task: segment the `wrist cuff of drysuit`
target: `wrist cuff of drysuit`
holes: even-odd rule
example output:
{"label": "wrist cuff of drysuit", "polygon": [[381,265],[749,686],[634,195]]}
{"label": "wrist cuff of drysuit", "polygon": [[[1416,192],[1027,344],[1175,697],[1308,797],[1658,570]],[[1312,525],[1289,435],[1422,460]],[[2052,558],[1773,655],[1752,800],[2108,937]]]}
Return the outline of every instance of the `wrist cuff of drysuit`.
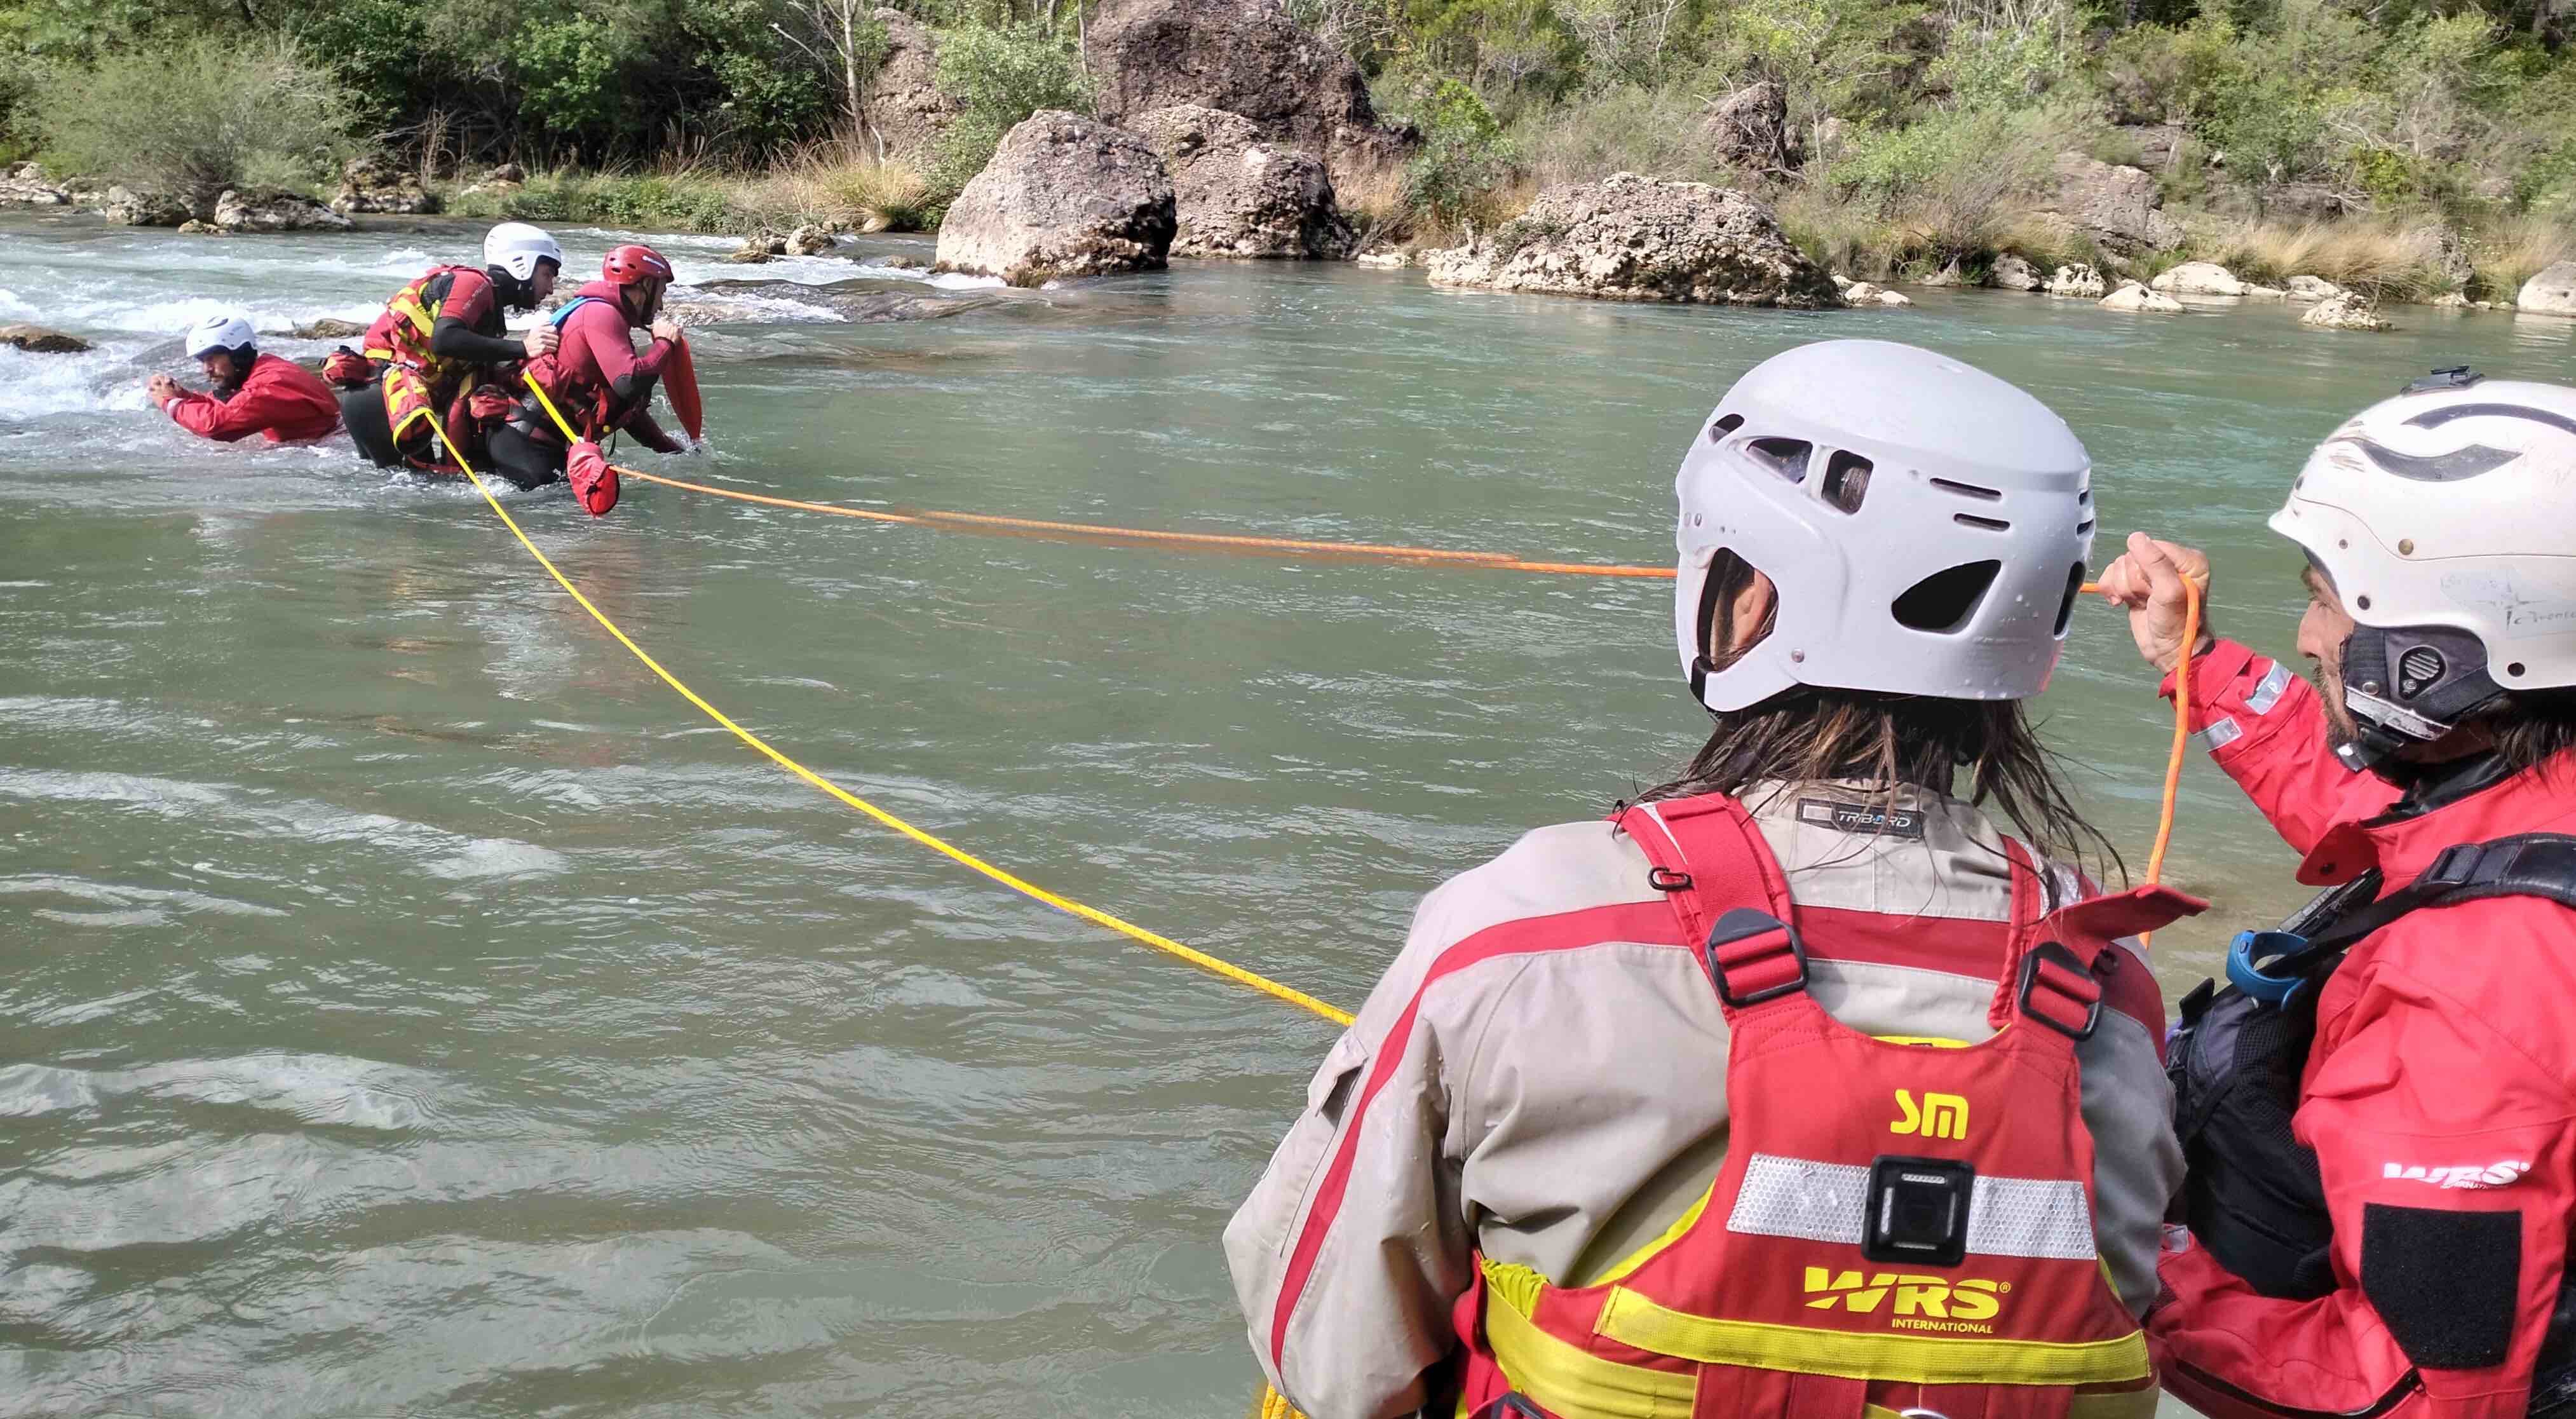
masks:
{"label": "wrist cuff of drysuit", "polygon": [[[2222,638],[2207,652],[2190,660],[2191,682],[2190,728],[2196,732],[2206,728],[2211,720],[2222,716],[2260,681],[2261,673],[2254,668],[2261,658],[2248,647]],[[2169,672],[2159,686],[2159,695],[2169,700],[2176,694],[2177,676]]]}

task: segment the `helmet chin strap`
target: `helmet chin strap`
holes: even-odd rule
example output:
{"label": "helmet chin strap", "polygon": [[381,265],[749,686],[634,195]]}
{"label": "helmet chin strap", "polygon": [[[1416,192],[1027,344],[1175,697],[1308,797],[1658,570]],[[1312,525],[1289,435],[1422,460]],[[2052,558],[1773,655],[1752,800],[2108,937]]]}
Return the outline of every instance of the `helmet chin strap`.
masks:
{"label": "helmet chin strap", "polygon": [[2358,626],[2344,644],[2341,660],[2344,702],[2358,729],[2357,741],[2337,747],[2337,756],[2351,771],[2375,770],[2406,749],[2442,740],[2467,718],[2502,697],[2503,691],[2488,673],[2484,643],[2472,633],[2445,628],[2386,628]]}

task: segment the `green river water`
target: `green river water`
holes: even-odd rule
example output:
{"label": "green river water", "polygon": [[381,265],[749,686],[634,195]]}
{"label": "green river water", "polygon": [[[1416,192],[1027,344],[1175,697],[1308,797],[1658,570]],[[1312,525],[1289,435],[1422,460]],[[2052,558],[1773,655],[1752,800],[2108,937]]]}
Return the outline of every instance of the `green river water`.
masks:
{"label": "green river water", "polygon": [[[176,332],[218,301],[250,306],[262,326],[368,311],[429,260],[471,252],[466,228],[220,242],[24,217],[0,222],[0,321],[37,320],[99,341],[88,357],[0,356],[0,1414],[1233,1415],[1257,1383],[1216,1244],[1332,1037],[1329,1025],[998,889],[814,792],[707,722],[585,619],[470,493],[386,478],[346,451],[199,445],[142,402],[150,372],[186,373]],[[2564,379],[2576,324],[2399,307],[2390,336],[2303,332],[2279,305],[2154,318],[1990,292],[1918,291],[1916,309],[1817,314],[1627,306],[1432,290],[1416,271],[1216,264],[1038,294],[944,290],[874,259],[929,247],[888,237],[837,258],[727,269],[710,240],[673,240],[690,296],[727,317],[696,335],[713,449],[638,466],[802,499],[1661,563],[1677,454],[1729,379],[1791,342],[1860,334],[1931,344],[2025,385],[2064,414],[2092,450],[2105,532],[2147,527],[2212,549],[2222,629],[2286,655],[2298,608],[2294,556],[2260,527],[2306,447],[2352,410],[2439,363]],[[1590,815],[1673,766],[1701,736],[1671,655],[1666,584],[1060,543],[865,523],[633,484],[609,519],[584,518],[560,487],[506,499],[540,545],[646,648],[731,715],[840,783],[1028,877],[1349,1006],[1393,954],[1417,896],[1537,824]],[[2103,826],[2142,865],[2170,723],[2116,616],[2080,611],[2045,717]],[[2197,757],[2169,875],[2219,905],[2156,943],[2169,997],[2206,973],[2224,934],[2295,904],[2287,851]],[[894,291],[978,306],[949,320],[857,325],[830,320],[830,291]],[[612,238],[567,232],[578,271]]]}

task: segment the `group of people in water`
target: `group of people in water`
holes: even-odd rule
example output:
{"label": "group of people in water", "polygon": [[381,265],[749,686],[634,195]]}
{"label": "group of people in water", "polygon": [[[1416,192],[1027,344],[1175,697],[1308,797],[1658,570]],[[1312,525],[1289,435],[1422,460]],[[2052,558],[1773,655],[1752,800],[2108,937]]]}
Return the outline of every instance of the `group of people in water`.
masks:
{"label": "group of people in water", "polygon": [[1593,820],[1541,828],[1426,897],[1399,954],[1313,1078],[1299,1116],[1224,1238],[1254,1348],[1279,1395],[1314,1418],[2149,1419],[2165,1392],[2210,1415],[2488,1419],[2576,1412],[2576,1290],[2567,1271],[2576,1194],[2576,578],[2576,389],[2445,371],[2355,415],[2314,450],[2270,525],[2306,553],[2305,678],[2194,620],[2210,571],[2199,552],[2136,533],[2098,580],[2170,696],[2187,680],[2191,729],[2297,851],[2321,897],[2277,930],[2244,933],[2170,1024],[2144,934],[2205,904],[2160,885],[2107,891],[2078,862],[2104,853],[2028,721],[2087,581],[2097,521],[2087,452],[2060,418],[2022,390],[1942,355],[1900,344],[1834,340],[1786,351],[1745,374],[1693,433],[1678,475],[1678,664],[1714,733],[1674,778]]}
{"label": "group of people in water", "polygon": [[[1256,1351],[1278,1393],[1316,1419],[1444,1414],[1483,1419],[2147,1419],[2167,1391],[2208,1415],[2489,1419],[2576,1411],[2576,766],[2576,389],[2444,370],[2357,414],[2314,449],[2269,525],[2305,552],[2307,679],[2208,628],[2206,558],[2138,533],[2097,580],[2208,751],[2282,833],[2323,895],[2280,928],[2236,937],[2224,987],[2204,982],[2170,1022],[2144,935],[2205,905],[2162,885],[2107,891],[2082,861],[2107,856],[2029,721],[2088,580],[2097,522],[2088,452],[2061,419],[2025,391],[1933,351],[1845,339],[1792,348],[1744,374],[1694,432],[1679,468],[1674,620],[1681,676],[1714,732],[1675,777],[1596,820],[1545,827],[1434,891],[1224,1238]],[[312,439],[343,425],[371,461],[432,471],[487,467],[524,488],[566,477],[594,515],[618,497],[598,441],[615,430],[675,450],[646,407],[658,383],[696,434],[686,343],[660,307],[673,270],[651,247],[625,244],[549,319],[513,338],[503,316],[547,301],[564,257],[547,233],[513,222],[492,230],[480,266],[439,266],[409,284],[320,378],[258,349],[247,321],[218,316],[188,334],[212,394],[155,379],[153,399],[206,438]]]}
{"label": "group of people in water", "polygon": [[[649,401],[660,384],[692,438],[700,432],[696,385],[682,328],[662,310],[674,269],[652,246],[625,243],[608,252],[597,278],[519,337],[507,333],[508,313],[543,309],[554,293],[565,257],[555,238],[533,225],[509,221],[493,228],[484,241],[482,265],[438,265],[394,293],[355,351],[343,345],[318,373],[260,350],[246,317],[220,313],[190,328],[185,345],[212,388],[191,392],[166,375],[153,377],[148,394],[176,423],[203,437],[231,441],[257,434],[274,441],[319,439],[345,427],[359,453],[378,466],[448,474],[489,469],[523,490],[567,479],[585,511],[602,516],[616,505],[620,482],[600,443],[619,431],[662,453],[684,448],[653,419]],[[650,337],[640,353],[633,340],[638,330]]]}

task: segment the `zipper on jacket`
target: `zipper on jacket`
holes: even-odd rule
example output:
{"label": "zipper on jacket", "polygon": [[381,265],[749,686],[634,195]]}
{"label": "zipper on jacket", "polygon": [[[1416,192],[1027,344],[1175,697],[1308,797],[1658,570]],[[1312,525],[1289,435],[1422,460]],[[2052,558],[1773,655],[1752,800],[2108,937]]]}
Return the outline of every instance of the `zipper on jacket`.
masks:
{"label": "zipper on jacket", "polygon": [[2292,1407],[2270,1401],[2220,1379],[2188,1361],[2169,1359],[2169,1364],[2198,1382],[2270,1414],[2284,1416],[2288,1419],[2378,1419],[2421,1390],[2422,1382],[2418,1371],[2410,1369],[2391,1390],[2368,1407],[2349,1411],[2332,1411]]}

